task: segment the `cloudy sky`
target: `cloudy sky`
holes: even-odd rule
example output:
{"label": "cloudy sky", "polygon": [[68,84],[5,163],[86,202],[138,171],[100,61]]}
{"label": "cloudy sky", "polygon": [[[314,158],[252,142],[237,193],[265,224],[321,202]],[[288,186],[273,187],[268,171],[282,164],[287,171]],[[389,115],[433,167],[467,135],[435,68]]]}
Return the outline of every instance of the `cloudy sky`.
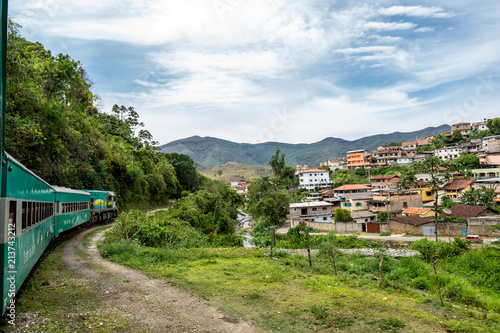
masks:
{"label": "cloudy sky", "polygon": [[313,143],[329,136],[354,139],[373,134],[417,130],[427,127],[500,116],[500,2],[496,0],[389,1],[280,0],[10,0],[10,17],[23,26],[20,34],[32,41],[39,41],[55,53],[64,53],[82,62],[93,83],[93,92],[101,97],[101,111],[109,112],[113,104],[135,106],[147,128],[161,144],[194,135],[209,136],[240,142],[257,143],[271,141],[298,143]]}

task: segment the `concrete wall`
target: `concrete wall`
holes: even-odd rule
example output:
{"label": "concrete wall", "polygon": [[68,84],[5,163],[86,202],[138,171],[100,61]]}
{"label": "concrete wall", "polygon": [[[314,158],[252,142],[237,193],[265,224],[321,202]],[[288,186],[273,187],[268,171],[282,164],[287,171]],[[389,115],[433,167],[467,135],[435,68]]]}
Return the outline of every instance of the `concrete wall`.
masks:
{"label": "concrete wall", "polygon": [[490,231],[490,227],[494,225],[500,225],[500,217],[478,217],[469,219],[468,234],[475,234],[483,236],[500,236],[500,230]]}
{"label": "concrete wall", "polygon": [[362,223],[350,222],[336,222],[335,225],[335,229],[337,233],[344,232],[349,233],[362,232]]}
{"label": "concrete wall", "polygon": [[[307,222],[307,226],[316,229],[323,231],[327,231],[335,230],[335,223],[331,223],[313,222]],[[291,219],[290,223],[290,227],[293,228],[300,224],[298,220]]]}

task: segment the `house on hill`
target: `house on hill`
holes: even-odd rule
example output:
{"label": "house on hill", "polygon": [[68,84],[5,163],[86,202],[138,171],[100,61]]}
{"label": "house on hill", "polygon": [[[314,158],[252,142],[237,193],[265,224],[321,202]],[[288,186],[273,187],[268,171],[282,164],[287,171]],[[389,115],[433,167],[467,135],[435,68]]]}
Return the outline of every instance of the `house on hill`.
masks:
{"label": "house on hill", "polygon": [[460,122],[462,123],[453,124],[451,127],[451,132],[453,132],[455,130],[459,130],[462,135],[464,136],[468,136],[468,135],[472,130],[472,128],[471,123],[465,122]]}
{"label": "house on hill", "polygon": [[341,186],[333,189],[333,190],[335,197],[345,197],[345,195],[350,194],[359,193],[363,193],[367,192],[371,190],[371,187],[365,185],[359,184],[348,184]]}
{"label": "house on hill", "polygon": [[371,162],[371,155],[367,150],[363,149],[364,150],[357,150],[349,151],[346,153],[347,157],[347,168],[350,169],[354,169],[362,167],[369,166]]}
{"label": "house on hill", "polygon": [[400,181],[400,177],[396,175],[389,175],[387,176],[375,176],[371,177],[371,182],[372,188],[385,189],[391,187],[395,187]]}
{"label": "house on hill", "polygon": [[459,200],[465,192],[472,190],[472,185],[474,182],[473,178],[469,180],[461,179],[454,179],[438,189],[438,194],[439,202],[441,202],[442,197],[445,195],[454,200]]}
{"label": "house on hill", "polygon": [[455,205],[450,208],[451,213],[449,214],[443,213],[443,216],[448,216],[452,218],[472,218],[484,216],[489,216],[498,215],[498,212],[486,206],[461,205]]}
{"label": "house on hill", "polygon": [[389,228],[391,233],[398,234],[424,235],[431,236],[435,235],[435,225],[432,219],[411,215],[413,216],[401,216],[393,217],[389,219]]}
{"label": "house on hill", "polygon": [[335,225],[332,219],[332,204],[322,201],[315,201],[317,202],[299,203],[293,203],[289,205],[290,217],[290,225],[292,228],[297,226],[302,223],[307,223],[310,227],[321,230],[335,230]]}
{"label": "house on hill", "polygon": [[299,171],[299,188],[305,188],[308,190],[314,190],[318,187],[324,188],[329,187],[333,185],[333,181],[330,180],[329,175],[329,171],[321,169],[308,169],[310,170]]}
{"label": "house on hill", "polygon": [[429,218],[435,216],[435,211],[429,208],[425,208],[409,207],[402,212],[402,216],[417,216],[425,218]]}

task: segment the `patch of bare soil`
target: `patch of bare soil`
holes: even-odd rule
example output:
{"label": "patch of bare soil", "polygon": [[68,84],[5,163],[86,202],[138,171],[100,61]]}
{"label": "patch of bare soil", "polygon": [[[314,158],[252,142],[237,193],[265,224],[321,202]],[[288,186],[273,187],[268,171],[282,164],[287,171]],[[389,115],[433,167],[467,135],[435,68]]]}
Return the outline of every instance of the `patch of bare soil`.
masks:
{"label": "patch of bare soil", "polygon": [[[151,332],[189,332],[212,333],[218,332],[245,333],[257,332],[256,328],[247,323],[219,312],[214,308],[205,304],[201,299],[181,291],[169,285],[165,281],[150,278],[142,273],[113,263],[102,258],[97,250],[96,243],[103,235],[104,231],[97,234],[93,237],[89,248],[85,248],[82,244],[83,237],[94,229],[89,229],[79,234],[66,244],[63,250],[63,259],[65,266],[93,284],[101,291],[102,299],[99,301],[105,309],[109,307],[117,309],[142,331]],[[88,254],[92,264],[88,264],[80,255],[81,250]]]}

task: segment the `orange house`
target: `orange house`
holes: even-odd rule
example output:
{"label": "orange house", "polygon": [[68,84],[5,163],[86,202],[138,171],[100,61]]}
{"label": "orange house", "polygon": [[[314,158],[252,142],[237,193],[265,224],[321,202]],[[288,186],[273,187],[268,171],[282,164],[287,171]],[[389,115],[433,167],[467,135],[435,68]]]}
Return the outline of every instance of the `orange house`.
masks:
{"label": "orange house", "polygon": [[366,150],[353,150],[355,151],[350,151],[346,153],[347,155],[347,168],[350,169],[355,169],[361,167],[369,166],[371,162],[371,158],[370,153]]}

